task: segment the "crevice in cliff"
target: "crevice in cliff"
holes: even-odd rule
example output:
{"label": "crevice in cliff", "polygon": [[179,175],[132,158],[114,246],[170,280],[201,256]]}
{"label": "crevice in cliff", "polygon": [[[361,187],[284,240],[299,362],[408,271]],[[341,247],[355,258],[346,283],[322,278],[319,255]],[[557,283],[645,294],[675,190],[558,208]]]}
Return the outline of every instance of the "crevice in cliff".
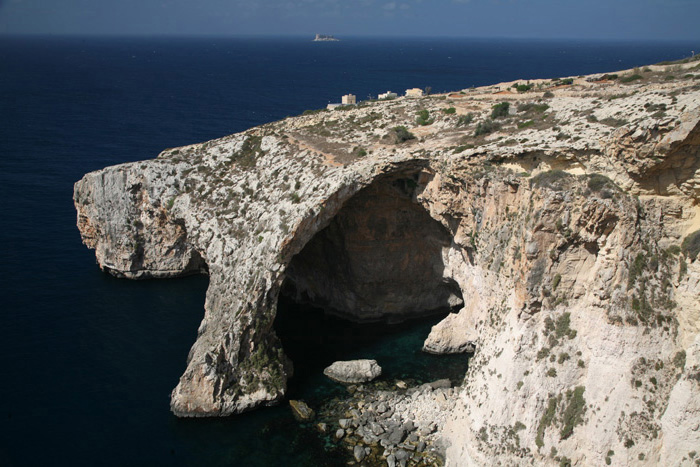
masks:
{"label": "crevice in cliff", "polygon": [[414,175],[380,179],[360,191],[346,202],[327,227],[317,233],[289,263],[280,293],[296,301],[319,307],[328,312],[356,322],[384,321],[397,322],[428,314],[435,310],[460,306],[464,302],[457,282],[446,276],[442,252],[451,245],[451,235],[439,222],[435,221],[415,199],[419,176]]}

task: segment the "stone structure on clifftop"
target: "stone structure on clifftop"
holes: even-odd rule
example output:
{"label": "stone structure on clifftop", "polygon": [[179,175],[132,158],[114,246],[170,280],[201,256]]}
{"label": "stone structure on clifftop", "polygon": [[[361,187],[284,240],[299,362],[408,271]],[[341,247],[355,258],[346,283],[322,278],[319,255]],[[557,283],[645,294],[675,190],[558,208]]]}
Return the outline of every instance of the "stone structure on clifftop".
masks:
{"label": "stone structure on clifftop", "polygon": [[462,386],[448,392],[438,433],[447,444],[447,462],[456,465],[487,465],[496,457],[507,465],[566,461],[590,465],[640,463],[689,466],[700,445],[700,85],[698,60],[673,65],[645,67],[638,80],[627,70],[615,80],[595,76],[563,81],[530,79],[531,90],[521,93],[495,92],[510,85],[472,89],[460,93],[362,104],[346,111],[324,111],[274,122],[210,142],[163,151],[156,159],[110,167],[85,175],[75,186],[74,199],[83,243],[95,249],[99,267],[115,276],[139,279],[207,273],[210,279],[203,321],[170,404],[177,416],[225,416],[281,401],[292,366],[272,328],[280,292],[356,321],[400,321],[436,308],[451,307],[455,311],[433,328],[424,348],[437,353],[476,349]]}

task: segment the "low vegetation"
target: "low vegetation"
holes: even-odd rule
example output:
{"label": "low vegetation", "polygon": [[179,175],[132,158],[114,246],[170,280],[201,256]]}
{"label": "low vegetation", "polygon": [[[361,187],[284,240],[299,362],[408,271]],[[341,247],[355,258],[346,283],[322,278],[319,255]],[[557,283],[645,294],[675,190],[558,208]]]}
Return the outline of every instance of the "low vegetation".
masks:
{"label": "low vegetation", "polygon": [[562,191],[566,189],[574,178],[572,175],[561,170],[552,170],[543,172],[535,176],[530,179],[530,187],[547,188],[556,191]]}
{"label": "low vegetation", "polygon": [[525,84],[515,83],[512,87],[519,93],[527,92],[528,91],[532,89],[532,85],[528,84]]}
{"label": "low vegetation", "polygon": [[688,235],[684,240],[681,246],[681,249],[686,257],[688,257],[691,261],[697,258],[698,254],[700,254],[700,229]]}
{"label": "low vegetation", "polygon": [[642,75],[637,74],[633,74],[633,75],[626,76],[619,79],[620,83],[629,83],[643,79]]}
{"label": "low vegetation", "polygon": [[425,126],[432,124],[434,121],[434,119],[431,119],[428,110],[422,109],[424,110],[419,111],[417,115],[416,122],[418,125]]}
{"label": "low vegetation", "polygon": [[527,112],[542,113],[549,109],[549,105],[545,103],[538,104],[531,102],[530,103],[526,103],[518,105],[517,110],[519,112]]}
{"label": "low vegetation", "polygon": [[417,138],[404,126],[397,126],[393,128],[389,131],[389,133],[384,137],[391,142],[395,144],[399,144]]}
{"label": "low vegetation", "polygon": [[458,117],[457,124],[457,126],[466,126],[473,122],[474,116],[472,113],[468,113],[467,115],[463,115]]}
{"label": "low vegetation", "polygon": [[563,440],[568,439],[573,433],[575,427],[583,423],[586,410],[586,402],[584,397],[585,387],[578,386],[572,390],[568,390],[565,394],[565,398],[560,394],[549,398],[547,406],[538,424],[535,442],[539,449],[544,446],[544,436],[546,429],[553,425],[558,425],[561,427],[559,431],[560,439]]}
{"label": "low vegetation", "polygon": [[500,129],[500,124],[496,122],[491,119],[487,119],[482,122],[478,123],[474,133],[475,137],[483,135],[489,134]]}
{"label": "low vegetation", "polygon": [[492,107],[491,118],[494,119],[507,117],[509,113],[510,105],[508,102],[503,102],[498,104],[497,104]]}
{"label": "low vegetation", "polygon": [[262,136],[249,136],[244,140],[241,150],[231,155],[231,160],[237,164],[244,167],[254,167],[256,164],[257,158],[264,154],[264,152],[261,148]]}

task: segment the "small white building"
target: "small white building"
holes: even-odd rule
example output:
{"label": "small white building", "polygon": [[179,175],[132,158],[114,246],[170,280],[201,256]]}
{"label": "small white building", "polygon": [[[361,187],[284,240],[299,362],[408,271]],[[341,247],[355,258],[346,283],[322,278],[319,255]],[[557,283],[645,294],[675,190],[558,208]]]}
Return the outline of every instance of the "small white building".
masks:
{"label": "small white building", "polygon": [[356,103],[356,96],[352,94],[348,94],[343,96],[341,101],[343,105],[355,105]]}
{"label": "small white building", "polygon": [[407,89],[405,92],[406,97],[422,97],[424,93],[423,89],[417,88],[413,88],[411,89]]}
{"label": "small white building", "polygon": [[378,99],[381,100],[388,100],[397,98],[397,94],[393,92],[389,91],[385,92],[387,93],[380,94],[378,95]]}

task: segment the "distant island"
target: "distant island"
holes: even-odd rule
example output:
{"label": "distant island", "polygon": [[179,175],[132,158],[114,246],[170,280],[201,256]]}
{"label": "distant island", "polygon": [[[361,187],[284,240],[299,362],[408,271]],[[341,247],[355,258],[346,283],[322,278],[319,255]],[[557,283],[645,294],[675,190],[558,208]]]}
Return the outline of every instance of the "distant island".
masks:
{"label": "distant island", "polygon": [[340,41],[332,35],[330,35],[316,34],[315,39],[314,37],[313,41]]}

